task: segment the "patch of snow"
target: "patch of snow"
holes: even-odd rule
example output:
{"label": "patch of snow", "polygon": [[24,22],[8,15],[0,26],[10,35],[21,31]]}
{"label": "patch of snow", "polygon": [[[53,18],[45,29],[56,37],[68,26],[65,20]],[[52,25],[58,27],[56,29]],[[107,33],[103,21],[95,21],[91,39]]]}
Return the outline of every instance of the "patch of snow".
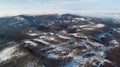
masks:
{"label": "patch of snow", "polygon": [[43,39],[51,41],[57,41],[57,38],[56,40],[54,36],[47,36]]}
{"label": "patch of snow", "polygon": [[54,37],[50,37],[49,40],[56,41]]}
{"label": "patch of snow", "polygon": [[54,35],[54,33],[50,32],[50,35]]}
{"label": "patch of snow", "polygon": [[116,31],[119,33],[120,33],[120,30]]}
{"label": "patch of snow", "polygon": [[43,39],[47,37],[45,36],[40,36],[39,38]]}
{"label": "patch of snow", "polygon": [[117,29],[113,28],[112,30],[117,32],[120,33],[120,28],[115,28]]}
{"label": "patch of snow", "polygon": [[120,43],[115,40],[111,40],[110,42],[109,40],[109,44],[118,45]]}
{"label": "patch of snow", "polygon": [[86,40],[82,40],[81,44],[82,44],[88,48],[91,48],[87,45],[87,41]]}
{"label": "patch of snow", "polygon": [[97,67],[101,67],[101,63],[100,62],[97,66]]}
{"label": "patch of snow", "polygon": [[21,21],[26,20],[23,18],[18,16],[14,18],[16,18],[16,20]]}
{"label": "patch of snow", "polygon": [[104,62],[106,62],[110,63],[112,62],[106,59],[105,59],[100,63],[104,64]]}
{"label": "patch of snow", "polygon": [[4,49],[0,52],[0,62],[7,61],[5,60],[10,60],[12,58],[16,56],[22,56],[24,53],[23,52],[19,53],[15,53],[15,50],[16,52],[18,48],[16,47],[18,46],[11,46],[13,47],[8,47]]}
{"label": "patch of snow", "polygon": [[39,45],[34,42],[29,40],[26,40],[23,42],[32,46],[37,46]]}
{"label": "patch of snow", "polygon": [[75,17],[73,21],[87,21],[87,19],[83,18],[77,18],[79,17],[76,18]]}
{"label": "patch of snow", "polygon": [[13,57],[12,54],[16,51],[16,47],[14,46],[15,47],[10,47],[5,49],[0,52],[0,62],[3,61],[7,60]]}
{"label": "patch of snow", "polygon": [[34,39],[34,41],[37,41],[47,45],[49,45],[49,42],[45,41],[41,39]]}
{"label": "patch of snow", "polygon": [[77,37],[78,35],[78,33],[71,33],[73,34],[69,34],[74,36]]}
{"label": "patch of snow", "polygon": [[99,24],[101,23],[97,24],[93,24],[81,25],[79,27],[84,29],[85,30],[93,30],[97,28],[102,28],[106,26],[103,24]]}
{"label": "patch of snow", "polygon": [[70,39],[72,38],[68,37],[62,35],[58,35],[58,37],[65,39]]}
{"label": "patch of snow", "polygon": [[98,24],[94,27],[99,28],[101,28],[105,26],[104,24]]}
{"label": "patch of snow", "polygon": [[67,34],[67,31],[66,30],[62,30],[61,32],[60,30],[60,33],[65,34]]}
{"label": "patch of snow", "polygon": [[105,62],[106,62],[110,63],[111,62],[103,57],[96,57],[96,58],[99,62],[103,64]]}
{"label": "patch of snow", "polygon": [[79,20],[83,21],[87,21],[86,20],[85,18],[79,18]]}
{"label": "patch of snow", "polygon": [[28,35],[33,36],[38,36],[40,34],[34,33],[28,33]]}
{"label": "patch of snow", "polygon": [[117,32],[120,33],[120,29],[119,27]]}
{"label": "patch of snow", "polygon": [[79,27],[81,28],[88,27],[89,24],[85,25],[80,25]]}
{"label": "patch of snow", "polygon": [[97,53],[101,56],[104,56],[105,53],[103,52],[99,52]]}
{"label": "patch of snow", "polygon": [[105,26],[104,24],[88,24],[86,25],[82,25],[78,27],[82,28],[86,27],[89,28],[101,28]]}
{"label": "patch of snow", "polygon": [[69,20],[64,20],[63,22],[67,23],[71,22]]}
{"label": "patch of snow", "polygon": [[81,35],[78,33],[71,33],[70,35],[74,36],[75,37],[83,38],[87,39],[87,36]]}
{"label": "patch of snow", "polygon": [[103,46],[103,45],[97,42],[95,42],[91,45],[98,46]]}

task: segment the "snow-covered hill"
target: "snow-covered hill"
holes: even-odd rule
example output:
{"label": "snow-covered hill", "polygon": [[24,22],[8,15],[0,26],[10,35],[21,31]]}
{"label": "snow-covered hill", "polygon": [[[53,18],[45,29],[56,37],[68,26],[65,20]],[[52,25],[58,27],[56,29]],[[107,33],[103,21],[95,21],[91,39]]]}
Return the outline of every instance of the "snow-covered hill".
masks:
{"label": "snow-covered hill", "polygon": [[97,18],[80,16],[68,14],[59,15],[55,14],[51,15],[47,15],[33,16],[28,16],[22,15],[10,17],[5,17],[0,19],[0,67],[119,67],[119,65],[115,65],[116,63],[110,59],[106,52],[108,52],[112,49],[117,48],[119,48],[120,42],[120,24],[113,23],[111,22],[115,22],[111,19],[106,18],[106,19]]}

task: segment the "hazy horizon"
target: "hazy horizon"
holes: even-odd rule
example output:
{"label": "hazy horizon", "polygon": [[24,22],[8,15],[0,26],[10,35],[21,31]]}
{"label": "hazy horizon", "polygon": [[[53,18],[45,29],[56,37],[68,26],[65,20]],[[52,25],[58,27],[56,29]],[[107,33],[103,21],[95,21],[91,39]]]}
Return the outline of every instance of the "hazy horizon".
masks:
{"label": "hazy horizon", "polygon": [[6,0],[0,0],[0,16],[11,16],[25,14],[35,15],[42,14],[56,14],[54,13],[62,14],[66,13],[79,14],[91,14],[95,13],[93,14],[100,13],[120,13],[120,9],[119,4],[120,1],[116,0],[10,0],[12,1]]}

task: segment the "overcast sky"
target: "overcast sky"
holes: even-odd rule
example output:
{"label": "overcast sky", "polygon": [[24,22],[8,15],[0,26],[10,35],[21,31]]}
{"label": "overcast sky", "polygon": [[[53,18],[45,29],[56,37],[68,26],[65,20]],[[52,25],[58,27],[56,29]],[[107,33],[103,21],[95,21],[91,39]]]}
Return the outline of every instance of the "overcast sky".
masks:
{"label": "overcast sky", "polygon": [[3,15],[11,15],[26,14],[41,14],[56,13],[77,13],[82,12],[86,13],[84,12],[95,11],[107,11],[109,12],[111,10],[119,10],[120,8],[120,0],[0,0],[0,13],[1,17]]}

